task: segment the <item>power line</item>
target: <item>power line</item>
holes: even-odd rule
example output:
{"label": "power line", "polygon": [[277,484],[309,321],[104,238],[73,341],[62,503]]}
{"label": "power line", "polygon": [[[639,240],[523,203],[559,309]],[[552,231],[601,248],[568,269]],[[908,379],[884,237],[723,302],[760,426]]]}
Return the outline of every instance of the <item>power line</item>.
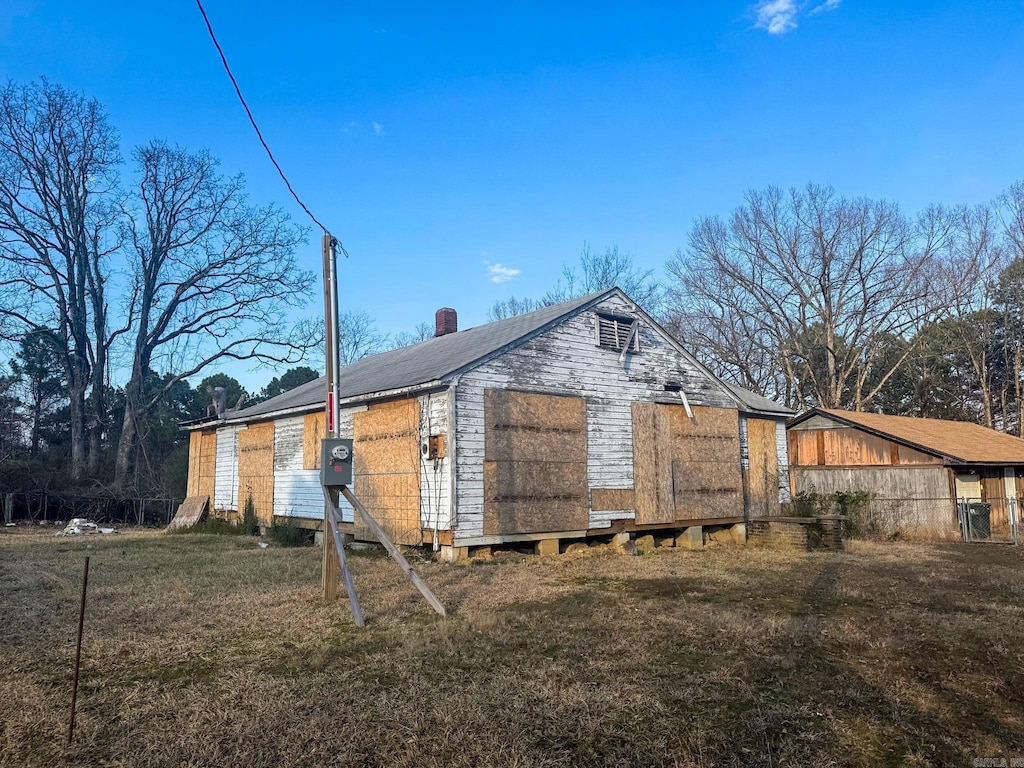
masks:
{"label": "power line", "polygon": [[313,214],[298,196],[272,152],[262,134],[231,70],[225,55],[216,37],[210,21],[202,4],[201,0],[196,0],[212,41],[215,46],[236,93],[263,147],[287,188],[297,203],[317,226],[327,233],[327,229]]}

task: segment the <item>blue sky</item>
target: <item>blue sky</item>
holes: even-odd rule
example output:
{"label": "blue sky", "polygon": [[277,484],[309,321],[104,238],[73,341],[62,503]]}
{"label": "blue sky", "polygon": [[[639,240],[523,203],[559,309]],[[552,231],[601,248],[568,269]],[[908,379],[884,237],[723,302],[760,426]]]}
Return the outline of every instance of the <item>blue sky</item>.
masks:
{"label": "blue sky", "polygon": [[[444,305],[458,308],[461,327],[480,324],[493,301],[512,295],[539,295],[554,283],[564,262],[575,260],[585,240],[598,250],[613,244],[636,255],[639,264],[660,270],[699,215],[727,213],[750,187],[828,182],[844,194],[890,198],[913,212],[930,202],[971,203],[989,199],[1024,174],[1024,2],[877,2],[873,0],[771,0],[760,2],[433,4],[205,0],[206,9],[260,126],[300,195],[352,253],[343,266],[343,304],[371,311],[384,331],[409,330]],[[254,200],[275,201],[302,218],[256,141],[192,1],[149,3],[4,0],[0,5],[0,78],[24,80],[43,75],[104,102],[126,148],[155,138],[213,151],[228,172],[244,171]],[[320,265],[316,231],[299,259],[311,269]]]}

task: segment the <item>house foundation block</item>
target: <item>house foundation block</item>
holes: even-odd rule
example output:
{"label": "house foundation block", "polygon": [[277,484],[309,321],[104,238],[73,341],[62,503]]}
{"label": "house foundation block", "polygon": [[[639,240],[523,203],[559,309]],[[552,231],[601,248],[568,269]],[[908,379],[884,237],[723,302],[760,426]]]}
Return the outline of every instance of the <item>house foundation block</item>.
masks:
{"label": "house foundation block", "polygon": [[620,532],[613,536],[609,545],[610,550],[622,551],[627,544],[629,544],[631,538],[629,532]]}
{"label": "house foundation block", "polygon": [[702,549],[704,545],[703,538],[703,530],[702,526],[688,526],[680,535],[676,537],[675,543],[676,547],[693,550]]}
{"label": "house foundation block", "polygon": [[550,556],[559,554],[559,543],[558,539],[544,539],[536,542],[535,549],[536,554],[540,556]]}
{"label": "house foundation block", "polygon": [[745,523],[738,523],[731,526],[729,530],[733,541],[738,544],[746,544],[747,540],[747,531]]}
{"label": "house foundation block", "polygon": [[437,559],[442,562],[453,563],[463,562],[467,560],[469,555],[469,548],[446,545],[442,545],[437,555]]}
{"label": "house foundation block", "polygon": [[636,549],[638,554],[653,552],[655,548],[655,540],[653,535],[644,535],[636,538],[635,541]]}

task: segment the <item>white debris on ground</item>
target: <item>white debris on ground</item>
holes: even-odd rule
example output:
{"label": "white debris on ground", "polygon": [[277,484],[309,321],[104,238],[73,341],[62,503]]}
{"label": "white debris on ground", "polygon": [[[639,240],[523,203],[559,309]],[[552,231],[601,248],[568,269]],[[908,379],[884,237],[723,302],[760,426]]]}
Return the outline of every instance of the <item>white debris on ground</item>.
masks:
{"label": "white debris on ground", "polygon": [[81,535],[90,534],[115,534],[119,532],[115,528],[107,527],[100,527],[94,523],[84,518],[73,518],[62,531],[55,534],[57,536]]}

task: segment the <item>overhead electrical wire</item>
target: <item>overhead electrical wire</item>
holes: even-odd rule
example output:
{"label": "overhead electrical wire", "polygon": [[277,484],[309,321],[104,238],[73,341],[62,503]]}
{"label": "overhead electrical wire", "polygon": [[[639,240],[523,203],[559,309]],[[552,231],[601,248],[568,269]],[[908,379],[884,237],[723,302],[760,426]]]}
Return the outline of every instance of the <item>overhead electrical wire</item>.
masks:
{"label": "overhead electrical wire", "polygon": [[224,68],[247,115],[249,120],[269,158],[294,199],[311,220],[327,234],[327,229],[314,215],[298,196],[263,136],[232,72],[225,55],[215,35],[212,25],[202,4],[201,0],[195,0],[204,20],[211,39],[222,61]]}

